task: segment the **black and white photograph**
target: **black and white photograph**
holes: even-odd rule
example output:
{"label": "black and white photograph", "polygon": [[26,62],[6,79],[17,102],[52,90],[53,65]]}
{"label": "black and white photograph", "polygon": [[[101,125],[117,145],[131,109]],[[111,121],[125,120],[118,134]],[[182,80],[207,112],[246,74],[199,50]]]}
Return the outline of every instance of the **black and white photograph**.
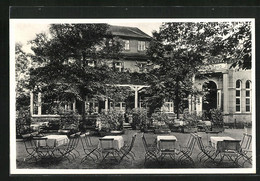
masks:
{"label": "black and white photograph", "polygon": [[201,174],[224,173],[241,174],[256,173],[255,102],[255,20],[251,18],[207,19],[199,18],[187,19],[183,18],[117,19],[12,19],[10,21],[10,174]]}

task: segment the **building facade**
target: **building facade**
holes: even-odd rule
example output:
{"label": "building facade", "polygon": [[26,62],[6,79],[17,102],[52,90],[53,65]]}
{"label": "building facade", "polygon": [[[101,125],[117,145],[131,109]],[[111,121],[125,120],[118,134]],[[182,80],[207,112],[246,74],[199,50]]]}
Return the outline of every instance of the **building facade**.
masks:
{"label": "building facade", "polygon": [[[194,77],[194,85],[198,90],[208,93],[194,97],[188,96],[188,105],[189,111],[194,111],[200,114],[213,108],[217,108],[223,110],[224,118],[225,123],[244,122],[251,121],[252,117],[252,75],[251,70],[243,70],[237,71],[234,69],[230,69],[230,64],[219,62],[221,63],[213,63],[200,70],[200,74],[195,76]],[[146,73],[149,62],[148,58],[146,55],[146,51],[150,44],[151,37],[143,32],[139,29],[134,27],[114,26],[110,26],[110,30],[113,36],[117,37],[122,43],[123,49],[121,59],[116,60],[114,67],[121,72],[127,71],[132,72]],[[90,99],[86,98],[85,105],[87,113],[90,110],[95,113],[104,111],[105,112],[114,109],[124,113],[126,110],[126,104],[124,101],[120,102],[114,102],[108,99],[104,100]],[[41,100],[41,93],[35,94],[31,93],[31,113],[33,117],[41,117],[56,116],[42,111]],[[134,92],[134,108],[143,107],[142,99],[138,94],[145,88],[149,88],[149,85],[139,84],[120,84],[119,86],[128,88]],[[77,107],[76,100],[72,100],[63,105],[65,110],[71,110],[76,111]],[[168,112],[174,112],[174,106],[173,102],[169,101],[162,106],[161,111]],[[95,62],[89,62],[89,66],[95,66]]]}

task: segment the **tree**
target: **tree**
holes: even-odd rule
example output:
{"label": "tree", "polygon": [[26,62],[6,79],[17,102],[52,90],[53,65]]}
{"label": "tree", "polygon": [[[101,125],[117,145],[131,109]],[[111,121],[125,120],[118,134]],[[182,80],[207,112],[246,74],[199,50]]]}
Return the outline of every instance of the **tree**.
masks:
{"label": "tree", "polygon": [[151,47],[148,51],[148,55],[150,56],[151,60],[157,67],[150,72],[152,77],[150,82],[151,86],[152,102],[157,102],[157,106],[161,107],[164,101],[168,99],[173,100],[176,108],[178,118],[180,111],[185,103],[187,96],[196,92],[193,87],[192,81],[193,75],[197,72],[199,67],[203,64],[203,54],[205,54],[205,44],[203,40],[203,35],[201,35],[200,30],[194,23],[166,23],[161,26],[159,33],[155,32],[153,33],[154,39],[151,43]]}
{"label": "tree", "polygon": [[18,111],[21,107],[25,106],[29,106],[29,92],[28,88],[29,78],[29,61],[28,56],[22,49],[22,44],[20,43],[16,43],[15,46],[15,62],[16,60],[15,66],[15,70],[16,88],[16,108]]}
{"label": "tree", "polygon": [[[109,66],[110,62],[119,58],[121,47],[119,40],[111,35],[109,31],[109,26],[105,24],[52,24],[49,29],[51,34],[38,34],[36,38],[30,42],[34,53],[31,57],[32,58],[34,67],[31,71],[31,76],[30,83],[31,89],[35,89],[44,92],[44,96],[48,99],[61,100],[75,99],[82,102],[82,110],[81,110],[83,121],[85,118],[85,106],[84,102],[87,96],[92,99],[94,96],[103,97],[106,93],[106,84],[113,84],[113,79],[110,78],[113,72]],[[89,65],[90,62],[94,62],[94,66]]]}
{"label": "tree", "polygon": [[247,69],[251,69],[252,65],[252,29],[251,22],[232,22],[228,23],[218,23],[214,28],[215,33],[216,31],[216,41],[212,41],[211,53],[214,55],[221,55],[221,59],[225,62],[227,62],[231,63],[231,68]]}
{"label": "tree", "polygon": [[195,95],[199,93],[193,86],[193,77],[197,74],[200,69],[205,69],[206,65],[214,63],[226,62],[231,64],[233,67],[237,65],[241,68],[251,68],[251,32],[250,23],[246,22],[241,23],[219,22],[176,22],[174,23],[163,23],[159,31],[153,33],[153,39],[147,52],[155,68],[150,73],[150,92],[153,96],[151,98],[151,105],[157,107],[161,107],[165,99],[169,99],[173,100],[176,107],[177,115],[179,117],[179,112],[185,103],[186,99],[190,95]]}

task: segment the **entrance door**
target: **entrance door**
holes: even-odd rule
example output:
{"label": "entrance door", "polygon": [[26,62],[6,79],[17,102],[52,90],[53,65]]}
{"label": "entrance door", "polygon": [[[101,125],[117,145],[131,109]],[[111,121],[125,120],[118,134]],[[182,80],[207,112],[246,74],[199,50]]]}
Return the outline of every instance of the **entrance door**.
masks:
{"label": "entrance door", "polygon": [[204,94],[203,98],[203,102],[202,107],[203,111],[209,112],[210,109],[214,109],[217,108],[217,86],[215,82],[211,81],[207,82],[205,82],[202,87],[205,94]]}

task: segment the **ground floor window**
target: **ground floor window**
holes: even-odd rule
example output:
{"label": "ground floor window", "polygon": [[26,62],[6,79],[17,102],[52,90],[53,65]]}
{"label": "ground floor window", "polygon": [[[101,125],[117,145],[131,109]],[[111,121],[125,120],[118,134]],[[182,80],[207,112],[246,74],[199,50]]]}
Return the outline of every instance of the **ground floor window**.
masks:
{"label": "ground floor window", "polygon": [[245,100],[246,104],[246,112],[251,112],[251,88],[250,90],[251,86],[251,83],[248,79],[246,82],[246,96]]}
{"label": "ground floor window", "polygon": [[236,103],[236,112],[241,112],[241,82],[242,81],[238,80],[236,82],[236,101],[235,99]]}

